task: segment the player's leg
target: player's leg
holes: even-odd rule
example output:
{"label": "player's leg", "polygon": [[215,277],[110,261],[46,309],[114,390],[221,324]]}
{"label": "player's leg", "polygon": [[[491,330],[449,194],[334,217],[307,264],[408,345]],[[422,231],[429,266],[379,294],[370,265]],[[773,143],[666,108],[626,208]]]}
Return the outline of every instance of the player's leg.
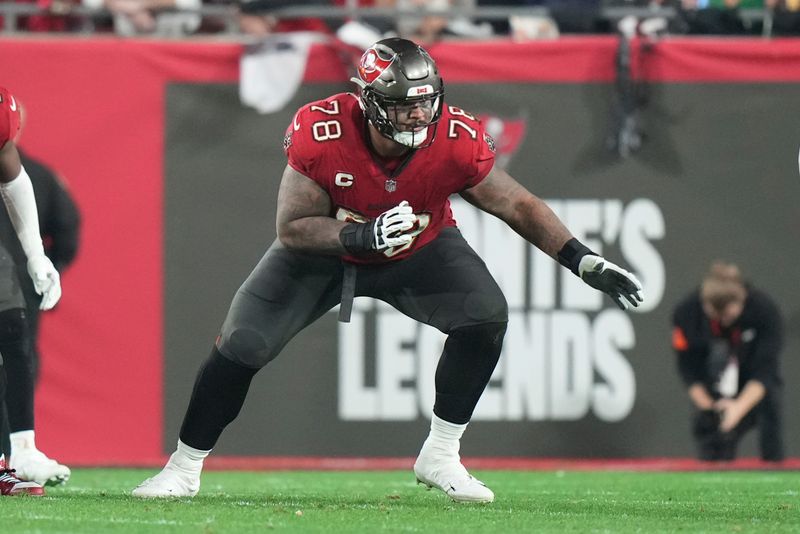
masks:
{"label": "player's leg", "polygon": [[410,317],[437,328],[448,335],[435,375],[436,396],[430,432],[423,445],[414,467],[418,480],[428,485],[439,488],[455,500],[469,502],[491,502],[495,495],[479,481],[471,476],[460,462],[460,440],[478,401],[489,381],[499,359],[508,318],[507,303],[499,287],[480,258],[465,241],[457,229],[447,229],[433,242],[409,258],[390,267],[381,275],[386,279],[377,287],[391,285],[391,289],[375,294]]}
{"label": "player's leg", "polygon": [[[0,496],[9,496],[24,495],[39,496],[44,495],[44,490],[41,485],[34,482],[20,480],[16,475],[14,471],[7,466],[5,456],[6,449],[0,449]],[[0,356],[0,399],[5,398],[6,388],[6,375],[3,363],[2,353]],[[0,421],[5,419],[4,410],[0,410]]]}
{"label": "player's leg", "polygon": [[759,427],[759,440],[762,460],[776,462],[782,461],[785,457],[783,434],[782,416],[781,389],[779,385],[770,389],[762,400],[760,404],[755,408],[757,417],[757,423]]}
{"label": "player's leg", "polygon": [[235,295],[215,346],[198,373],[180,432],[178,447],[161,473],[133,490],[134,496],[147,497],[192,496],[198,492],[203,460],[214,446],[225,427],[236,418],[243,404],[252,379],[256,372],[276,357],[294,335],[338,303],[341,295],[342,263],[334,257],[298,253],[286,250],[276,242],[268,251]]}
{"label": "player's leg", "polygon": [[49,458],[36,447],[34,427],[34,378],[31,366],[31,355],[32,341],[19,278],[28,274],[20,273],[4,250],[0,249],[0,305],[0,352],[4,357],[4,364],[8,382],[5,398],[8,420],[10,446],[8,463],[11,468],[15,469],[20,478],[33,481],[43,485],[64,483],[70,476],[70,469]]}
{"label": "player's leg", "polygon": [[[25,317],[21,312],[22,298],[13,262],[4,248],[0,245],[0,401],[7,400],[9,395],[6,365],[8,358],[16,359],[18,355],[20,337],[24,332],[25,324],[18,319]],[[20,480],[8,465],[6,455],[10,453],[10,449],[3,446],[0,450],[0,495],[43,495],[44,491],[39,483]],[[0,427],[8,427],[5,406],[0,406]]]}

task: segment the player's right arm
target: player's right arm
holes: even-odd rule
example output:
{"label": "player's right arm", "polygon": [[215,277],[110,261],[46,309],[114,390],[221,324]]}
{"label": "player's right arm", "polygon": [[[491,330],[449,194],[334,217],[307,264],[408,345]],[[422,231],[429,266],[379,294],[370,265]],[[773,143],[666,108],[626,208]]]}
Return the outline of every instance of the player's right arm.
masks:
{"label": "player's right arm", "polygon": [[405,201],[381,214],[376,219],[364,222],[346,222],[330,217],[331,200],[328,194],[314,181],[287,165],[285,169],[279,190],[277,216],[277,234],[282,244],[288,248],[312,253],[342,255],[349,254],[358,255],[381,251],[391,247],[407,245],[414,237],[408,233],[417,221],[412,208]]}
{"label": "player's right arm", "polygon": [[276,225],[278,237],[283,245],[288,248],[315,253],[341,255],[347,252],[338,236],[346,223],[331,217],[331,200],[327,192],[314,181],[287,165],[284,171],[279,190]]}
{"label": "player's right arm", "polygon": [[27,270],[33,281],[35,291],[43,297],[39,309],[47,310],[53,307],[61,297],[60,277],[49,258],[45,255],[38,222],[38,213],[31,181],[20,161],[20,156],[13,139],[17,133],[19,124],[19,106],[12,96],[4,89],[0,87],[0,195],[27,259]]}

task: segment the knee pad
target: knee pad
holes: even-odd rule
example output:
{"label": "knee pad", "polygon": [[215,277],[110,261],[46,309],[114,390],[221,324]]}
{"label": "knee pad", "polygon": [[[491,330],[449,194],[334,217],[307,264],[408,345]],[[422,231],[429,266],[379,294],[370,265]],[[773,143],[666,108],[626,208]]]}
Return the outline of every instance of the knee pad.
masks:
{"label": "knee pad", "polygon": [[270,346],[262,333],[250,328],[240,327],[221,334],[218,344],[218,348],[220,352],[233,361],[249,368],[259,369],[267,364],[277,356],[276,352]]}
{"label": "knee pad", "polygon": [[507,302],[503,294],[499,291],[494,292],[474,291],[467,295],[464,301],[464,311],[467,318],[473,322],[488,323],[505,323],[508,319],[508,307]]}

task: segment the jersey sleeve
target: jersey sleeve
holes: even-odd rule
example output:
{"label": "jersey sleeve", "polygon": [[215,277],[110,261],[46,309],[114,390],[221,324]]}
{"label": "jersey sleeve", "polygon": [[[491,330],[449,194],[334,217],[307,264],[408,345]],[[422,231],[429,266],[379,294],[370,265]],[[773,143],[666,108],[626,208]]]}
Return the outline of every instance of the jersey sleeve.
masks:
{"label": "jersey sleeve", "polygon": [[481,182],[488,174],[494,165],[495,159],[495,141],[485,130],[481,123],[478,133],[478,138],[474,145],[474,154],[473,158],[474,164],[474,173],[468,183],[468,187],[474,186]]}
{"label": "jersey sleeve", "polygon": [[486,131],[481,120],[472,114],[454,106],[448,106],[447,112],[443,118],[443,124],[438,127],[445,127],[447,138],[457,142],[456,155],[457,159],[461,164],[461,172],[465,179],[464,189],[475,186],[485,178],[493,167],[495,158],[495,141]]}
{"label": "jersey sleeve", "polygon": [[313,172],[314,162],[314,155],[308,139],[303,125],[308,122],[308,105],[297,111],[286,130],[283,143],[289,166],[305,176],[310,177]]}
{"label": "jersey sleeve", "polygon": [[13,141],[16,136],[20,126],[20,113],[19,104],[11,93],[4,88],[0,87],[0,147],[3,147],[9,141]]}
{"label": "jersey sleeve", "polygon": [[297,171],[316,182],[326,190],[330,187],[331,175],[329,171],[331,162],[346,143],[346,133],[353,126],[349,121],[349,111],[352,106],[349,95],[340,93],[319,101],[309,103],[298,111],[286,131],[284,145],[289,165]]}

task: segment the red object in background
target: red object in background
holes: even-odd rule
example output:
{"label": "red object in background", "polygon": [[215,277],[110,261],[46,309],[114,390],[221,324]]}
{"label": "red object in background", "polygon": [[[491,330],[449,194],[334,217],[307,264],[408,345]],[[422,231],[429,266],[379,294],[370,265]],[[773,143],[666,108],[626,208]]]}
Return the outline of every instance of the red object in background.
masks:
{"label": "red object in background", "polygon": [[[17,30],[21,31],[38,32],[63,32],[70,31],[76,22],[68,15],[42,14],[37,14],[18,17]],[[50,9],[54,0],[12,0],[16,3],[25,4],[36,4],[41,10]],[[63,4],[80,4],[79,0],[61,0]],[[3,27],[4,20],[0,15],[0,27]]]}

